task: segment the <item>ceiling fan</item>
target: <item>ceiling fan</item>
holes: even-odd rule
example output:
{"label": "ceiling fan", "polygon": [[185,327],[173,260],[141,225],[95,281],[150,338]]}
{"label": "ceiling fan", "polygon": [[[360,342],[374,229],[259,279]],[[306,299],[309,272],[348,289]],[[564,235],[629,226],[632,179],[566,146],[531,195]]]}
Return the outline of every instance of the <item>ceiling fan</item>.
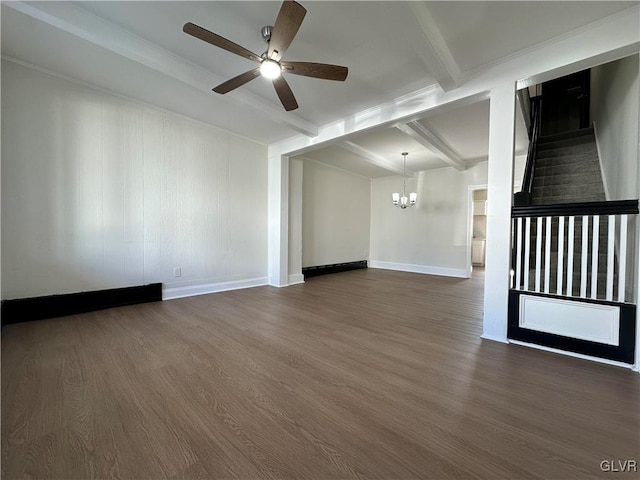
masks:
{"label": "ceiling fan", "polygon": [[237,44],[227,39],[190,22],[183,26],[184,32],[208,43],[258,63],[260,66],[239,75],[213,88],[214,92],[221,94],[227,93],[249,82],[261,74],[265,77],[271,79],[277,94],[286,112],[299,108],[296,99],[290,87],[281,74],[287,73],[329,80],[344,81],[348,74],[348,67],[319,63],[282,61],[282,58],[298,31],[306,14],[306,9],[298,3],[292,0],[285,0],[280,9],[274,25],[262,27],[261,33],[264,40],[268,45],[267,50],[261,55],[257,55]]}

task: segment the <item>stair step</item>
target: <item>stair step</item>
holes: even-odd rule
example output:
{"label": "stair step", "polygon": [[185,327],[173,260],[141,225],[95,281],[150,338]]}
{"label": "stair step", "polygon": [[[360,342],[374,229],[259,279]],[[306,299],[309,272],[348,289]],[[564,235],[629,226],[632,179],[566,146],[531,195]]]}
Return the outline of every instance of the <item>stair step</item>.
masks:
{"label": "stair step", "polygon": [[604,201],[605,197],[604,190],[601,183],[588,183],[590,184],[574,185],[564,185],[542,186],[534,186],[532,193],[532,198],[543,198],[561,196],[592,195],[599,200],[594,201]]}
{"label": "stair step", "polygon": [[598,158],[596,154],[592,152],[583,153],[574,155],[566,155],[552,156],[538,157],[536,160],[536,166],[565,165],[576,165],[577,168],[581,164],[587,165],[592,163],[599,166]]}
{"label": "stair step", "polygon": [[587,183],[579,185],[572,184],[566,185],[533,186],[533,196],[540,196],[542,195],[547,196],[570,195],[570,196],[577,195],[582,195],[593,194],[602,196],[602,200],[604,200],[604,191],[601,183]]}
{"label": "stair step", "polygon": [[573,137],[571,138],[545,142],[543,143],[538,143],[538,151],[540,151],[563,147],[567,147],[576,145],[591,144],[594,140],[593,135],[584,135],[586,136]]}
{"label": "stair step", "polygon": [[604,201],[605,199],[600,196],[591,194],[589,195],[561,196],[556,196],[544,198],[532,198],[532,205],[551,205],[555,204],[578,203],[589,202]]}
{"label": "stair step", "polygon": [[599,182],[600,178],[593,173],[561,173],[563,174],[549,175],[542,175],[534,177],[533,187],[572,185],[577,185],[595,183]]}
{"label": "stair step", "polygon": [[567,156],[591,153],[597,156],[597,148],[593,142],[582,143],[582,144],[538,150],[536,157],[537,159],[542,158],[558,156]]}
{"label": "stair step", "polygon": [[539,137],[538,142],[541,143],[545,143],[572,138],[589,135],[593,135],[594,131],[592,127],[588,127],[590,128],[586,128],[565,132],[551,135],[543,136]]}
{"label": "stair step", "polygon": [[599,165],[594,163],[581,166],[579,166],[572,164],[556,164],[547,166],[545,165],[536,167],[534,177],[534,181],[536,176],[544,176],[564,174],[573,174],[577,172],[582,173],[589,173],[596,176],[601,175]]}

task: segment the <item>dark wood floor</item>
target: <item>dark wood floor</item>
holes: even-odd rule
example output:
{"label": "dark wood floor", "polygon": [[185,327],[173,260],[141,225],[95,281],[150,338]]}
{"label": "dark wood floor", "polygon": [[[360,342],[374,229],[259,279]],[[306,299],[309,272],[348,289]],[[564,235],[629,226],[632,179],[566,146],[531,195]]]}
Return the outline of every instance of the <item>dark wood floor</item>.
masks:
{"label": "dark wood floor", "polygon": [[5,327],[2,332],[2,478],[242,478],[342,479],[347,478],[434,478],[534,479],[639,478],[637,473],[603,473],[600,467],[601,460],[640,460],[640,377],[631,371],[517,346],[481,340],[482,279],[462,280],[369,269],[313,278],[305,284],[283,289],[264,287],[136,306]]}

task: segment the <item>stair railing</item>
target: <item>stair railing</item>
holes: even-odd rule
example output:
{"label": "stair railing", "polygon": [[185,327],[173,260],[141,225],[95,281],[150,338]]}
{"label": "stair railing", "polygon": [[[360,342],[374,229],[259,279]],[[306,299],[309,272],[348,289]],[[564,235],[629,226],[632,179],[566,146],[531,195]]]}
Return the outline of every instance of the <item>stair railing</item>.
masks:
{"label": "stair railing", "polygon": [[[512,208],[513,230],[513,290],[612,302],[628,302],[627,292],[633,291],[632,266],[627,270],[627,262],[633,255],[635,228],[629,228],[630,221],[637,221],[638,210],[638,200],[592,202],[533,206]],[[618,254],[614,253],[618,244]]]}
{"label": "stair railing", "polygon": [[[513,244],[512,283],[509,292],[507,337],[510,342],[541,346],[545,348],[632,365],[636,362],[637,290],[634,268],[634,256],[639,208],[637,200],[546,205],[512,208],[513,230]],[[615,243],[620,246],[616,254]]]}
{"label": "stair railing", "polygon": [[525,169],[521,191],[514,194],[514,206],[527,206],[531,204],[532,191],[537,151],[537,145],[540,134],[541,122],[541,96],[531,97],[531,126],[529,132],[529,145]]}

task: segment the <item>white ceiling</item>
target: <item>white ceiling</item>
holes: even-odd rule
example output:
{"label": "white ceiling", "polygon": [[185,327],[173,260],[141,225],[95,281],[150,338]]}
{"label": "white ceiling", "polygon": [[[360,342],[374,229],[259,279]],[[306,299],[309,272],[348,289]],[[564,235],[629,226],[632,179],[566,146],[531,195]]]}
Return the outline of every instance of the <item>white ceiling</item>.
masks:
{"label": "white ceiling", "polygon": [[[349,66],[349,78],[343,83],[286,75],[301,108],[290,113],[283,110],[270,83],[260,78],[224,96],[211,93],[211,87],[252,68],[255,64],[182,33],[182,25],[190,21],[219,34],[259,54],[266,48],[259,34],[261,26],[273,24],[281,2],[262,1],[258,2],[2,2],[2,57],[26,63],[217,126],[268,145],[304,132],[312,136],[318,127],[423,88],[450,88],[452,80],[463,82],[465,77],[500,61],[633,6],[638,2],[438,2],[300,1],[308,12],[284,60],[323,62]],[[442,156],[395,128],[366,133],[345,143],[305,155],[371,178],[396,173],[403,163],[399,152],[408,151],[407,168],[414,171],[451,165]],[[442,144],[462,168],[486,157],[488,145],[488,102],[483,102],[438,113],[420,121],[418,127],[426,130]],[[526,149],[526,136],[520,122],[516,138],[516,150]],[[445,65],[430,61],[429,52],[435,52]]]}
{"label": "white ceiling", "polygon": [[[370,154],[365,162],[361,154],[358,162],[354,161],[357,155],[345,149],[347,143],[360,147],[365,158],[367,153],[377,156],[373,160],[382,160],[393,163],[400,169],[402,168],[402,152],[408,152],[406,167],[409,173],[450,166],[437,152],[419,143],[396,127],[378,129],[349,139],[348,142],[339,142],[333,146],[312,151],[300,156],[332,165],[362,176],[373,178],[388,176],[395,173],[379,167],[372,168]],[[489,132],[489,100],[448,110],[418,121],[426,129],[449,146],[467,168],[479,162],[487,160]],[[518,122],[516,126],[516,154],[520,155],[525,154],[528,146],[527,135],[518,104]]]}

